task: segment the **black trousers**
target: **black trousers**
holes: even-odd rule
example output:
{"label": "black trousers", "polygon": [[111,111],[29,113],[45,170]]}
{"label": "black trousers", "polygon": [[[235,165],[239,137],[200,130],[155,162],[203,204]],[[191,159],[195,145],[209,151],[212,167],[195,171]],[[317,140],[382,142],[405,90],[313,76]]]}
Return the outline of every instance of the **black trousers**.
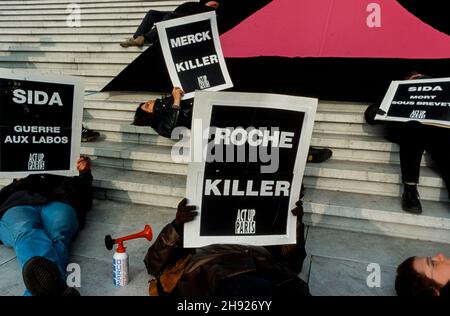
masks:
{"label": "black trousers", "polygon": [[158,38],[157,30],[153,27],[156,23],[175,18],[180,16],[172,12],[169,12],[153,10],[149,10],[142,21],[134,35],[134,38],[137,38],[139,36],[144,36],[148,43],[154,43]]}
{"label": "black trousers", "polygon": [[390,134],[395,137],[395,141],[400,145],[400,160],[403,182],[418,183],[420,174],[420,164],[424,150],[429,154],[436,165],[445,183],[450,196],[450,129],[446,128],[420,124],[415,122],[398,125],[396,128],[395,135]]}

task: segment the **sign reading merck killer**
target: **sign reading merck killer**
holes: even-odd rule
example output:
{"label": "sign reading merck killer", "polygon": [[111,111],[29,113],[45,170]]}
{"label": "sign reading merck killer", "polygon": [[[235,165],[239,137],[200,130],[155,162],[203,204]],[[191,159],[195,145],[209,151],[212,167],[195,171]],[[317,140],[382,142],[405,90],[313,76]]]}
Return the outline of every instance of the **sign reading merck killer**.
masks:
{"label": "sign reading merck killer", "polygon": [[0,176],[9,177],[20,177],[35,173],[50,173],[62,175],[76,175],[75,164],[80,150],[83,89],[82,82],[78,79],[73,77],[51,76],[44,76],[26,73],[19,73],[2,69],[0,73]]}
{"label": "sign reading merck killer", "polygon": [[312,132],[317,103],[317,99],[265,94],[217,92],[207,92],[199,91],[195,99],[190,148],[191,161],[188,168],[187,195],[190,204],[198,206],[200,214],[195,221],[185,224],[184,247],[198,247],[214,243],[268,245],[296,243],[296,218],[291,212],[299,198],[303,174]]}
{"label": "sign reading merck killer", "polygon": [[215,12],[204,13],[170,20],[162,22],[156,24],[163,53],[166,63],[173,85],[180,87],[184,90],[185,94],[183,98],[188,99],[194,97],[195,90],[219,91],[229,88],[233,86],[227,69],[221,48],[217,25]]}
{"label": "sign reading merck killer", "polygon": [[398,81],[393,81],[390,86],[386,94],[380,107],[386,114],[376,116],[376,120],[399,121],[403,122],[415,120],[425,124],[439,125],[446,127],[450,127],[450,78],[441,78],[437,79],[429,79]]}

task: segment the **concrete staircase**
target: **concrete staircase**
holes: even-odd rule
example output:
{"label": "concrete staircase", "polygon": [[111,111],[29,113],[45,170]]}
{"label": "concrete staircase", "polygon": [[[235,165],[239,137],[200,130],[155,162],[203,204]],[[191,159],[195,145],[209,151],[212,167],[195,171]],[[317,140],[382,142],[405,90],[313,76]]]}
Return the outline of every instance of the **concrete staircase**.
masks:
{"label": "concrete staircase", "polygon": [[[170,10],[184,1],[83,0],[76,1],[81,7],[81,27],[70,28],[66,26],[67,7],[73,0],[0,0],[0,67],[33,71],[81,76],[86,80],[86,92],[84,108],[84,125],[101,133],[101,140],[91,143],[82,143],[82,153],[91,156],[94,162],[94,171],[97,205],[103,200],[122,202],[131,210],[134,204],[141,204],[171,212],[185,193],[187,165],[173,162],[170,155],[172,141],[158,136],[151,128],[131,126],[134,110],[140,102],[159,96],[159,93],[96,93],[143,51],[138,48],[121,48],[118,43],[133,33],[148,9]],[[401,185],[398,146],[386,141],[382,136],[383,130],[379,127],[369,126],[364,122],[363,113],[367,104],[342,103],[321,101],[319,107],[311,145],[332,148],[334,155],[330,161],[320,164],[307,164],[304,181],[307,191],[305,198],[306,224],[314,231],[357,233],[372,234],[446,243],[450,243],[450,207],[443,181],[427,159],[423,159],[419,191],[423,200],[424,212],[420,217],[403,213],[400,206]],[[8,179],[1,179],[0,185],[8,183]]]}
{"label": "concrete staircase", "polygon": [[[159,94],[113,93],[95,93],[132,61],[142,50],[138,48],[121,48],[118,43],[133,33],[140,20],[150,7],[160,10],[170,10],[183,1],[82,0],[77,2],[81,9],[81,27],[66,27],[67,7],[72,1],[39,0],[15,1],[0,1],[0,67],[35,70],[44,73],[57,73],[81,76],[86,79],[86,91],[84,117],[84,125],[101,133],[101,141],[83,144],[82,153],[94,157],[97,197],[106,199],[168,207],[174,207],[185,191],[186,165],[172,162],[170,155],[172,141],[159,137],[151,128],[131,126],[132,114],[138,103],[154,97]],[[382,136],[383,130],[379,127],[368,126],[363,119],[364,104],[320,102],[311,145],[331,148],[334,152],[333,159],[323,164],[307,164],[304,181],[308,191],[306,198],[306,220],[309,225],[437,241],[450,242],[450,214],[443,182],[431,165],[425,158],[422,166],[420,190],[424,205],[424,216],[413,216],[401,212],[399,197],[401,193],[398,146],[386,141]]]}

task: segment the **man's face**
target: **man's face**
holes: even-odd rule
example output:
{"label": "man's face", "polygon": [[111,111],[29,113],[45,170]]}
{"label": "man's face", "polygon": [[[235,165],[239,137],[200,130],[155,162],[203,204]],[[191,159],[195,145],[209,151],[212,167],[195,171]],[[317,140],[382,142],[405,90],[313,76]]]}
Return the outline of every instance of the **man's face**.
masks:
{"label": "man's face", "polygon": [[211,7],[215,9],[217,9],[219,5],[220,4],[216,1],[209,1],[205,3],[206,6]]}
{"label": "man's face", "polygon": [[152,113],[153,111],[154,106],[155,102],[154,100],[151,100],[141,105],[141,109],[146,112],[148,113]]}

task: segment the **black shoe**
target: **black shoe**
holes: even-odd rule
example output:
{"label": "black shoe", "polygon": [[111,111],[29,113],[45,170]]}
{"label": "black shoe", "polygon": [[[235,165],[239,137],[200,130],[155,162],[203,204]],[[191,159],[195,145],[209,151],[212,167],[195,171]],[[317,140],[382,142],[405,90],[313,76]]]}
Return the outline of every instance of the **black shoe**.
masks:
{"label": "black shoe", "polygon": [[414,214],[421,214],[422,212],[422,208],[419,194],[417,190],[417,186],[415,185],[411,185],[405,184],[404,187],[404,191],[402,197],[402,209],[406,212]]}
{"label": "black shoe", "polygon": [[309,150],[308,155],[307,162],[316,163],[320,163],[324,162],[329,159],[332,155],[332,151],[329,149],[325,148],[319,149],[321,148],[310,147]]}
{"label": "black shoe", "polygon": [[88,142],[93,141],[101,134],[92,130],[90,130],[84,127],[82,127],[82,142]]}
{"label": "black shoe", "polygon": [[73,288],[69,288],[65,282],[61,279],[58,268],[54,263],[43,257],[34,257],[25,264],[22,272],[25,285],[29,292],[34,296],[80,296],[79,292]]}

